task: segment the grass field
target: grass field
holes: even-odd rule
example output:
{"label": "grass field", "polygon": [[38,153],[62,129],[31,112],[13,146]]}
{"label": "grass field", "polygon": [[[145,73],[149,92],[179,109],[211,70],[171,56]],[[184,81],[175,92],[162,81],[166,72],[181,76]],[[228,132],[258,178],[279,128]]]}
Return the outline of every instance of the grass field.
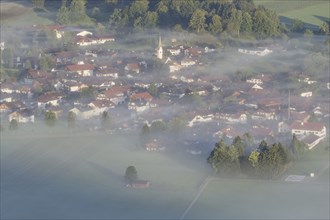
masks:
{"label": "grass field", "polygon": [[[168,218],[175,218],[181,214],[193,196],[198,184],[203,180],[205,173],[191,165],[198,163],[188,160],[175,161],[165,153],[149,153],[142,150],[138,150],[131,140],[135,137],[127,136],[112,137],[106,136],[54,137],[47,138],[25,137],[15,139],[2,134],[1,139],[1,218],[28,218],[32,219],[49,217],[54,218],[155,218],[163,217]],[[126,188],[123,179],[124,171],[130,165],[136,166],[140,178],[152,181],[152,188],[147,190],[135,190]]]}
{"label": "grass field", "polygon": [[[33,8],[28,5],[16,3],[14,2],[5,1],[1,1],[0,3],[1,25],[22,26],[41,25],[45,25],[53,23],[52,21],[44,17],[39,16],[33,9]],[[42,13],[46,14],[46,11]]]}
{"label": "grass field", "polygon": [[208,186],[195,205],[188,214],[186,218],[190,219],[194,218],[199,219],[329,219],[329,184],[323,184],[276,182],[257,180],[214,179]]}
{"label": "grass field", "polygon": [[263,5],[267,8],[271,9],[275,11],[279,14],[280,18],[283,22],[289,22],[288,19],[299,19],[306,23],[306,26],[310,28],[316,28],[322,24],[325,20],[329,21],[330,17],[330,2],[326,0],[313,0],[309,1],[305,0],[255,0],[255,5]]}
{"label": "grass field", "polygon": [[[89,133],[76,134],[68,137],[67,131],[59,126],[52,132],[39,125],[27,132],[27,127],[22,127],[16,132],[5,131],[1,136],[0,154],[1,166],[1,219],[8,218],[14,219],[25,218],[34,219],[41,218],[76,219],[117,218],[168,218],[177,219],[182,215],[193,199],[207,174],[208,168],[204,157],[195,157],[184,154],[171,154],[167,151],[150,153],[136,148],[137,136],[133,135],[112,136]],[[319,218],[328,217],[329,193],[329,182],[324,174],[319,181],[312,181],[297,183],[274,181],[239,179],[213,179],[200,196],[184,218],[263,218]],[[129,165],[134,165],[137,169],[140,179],[149,179],[152,183],[151,189],[141,190],[128,189],[124,186],[123,177],[125,170]],[[314,151],[302,160],[309,166],[320,159],[324,162],[328,158],[320,151]],[[301,166],[295,170],[304,170]]]}

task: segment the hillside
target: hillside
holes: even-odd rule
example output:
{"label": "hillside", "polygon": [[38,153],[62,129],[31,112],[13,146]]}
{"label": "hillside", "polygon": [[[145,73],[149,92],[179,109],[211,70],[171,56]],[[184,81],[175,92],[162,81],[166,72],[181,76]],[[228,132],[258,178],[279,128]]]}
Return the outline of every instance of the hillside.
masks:
{"label": "hillside", "polygon": [[255,5],[263,5],[267,8],[271,9],[277,12],[280,18],[280,21],[290,25],[292,19],[298,19],[303,21],[307,27],[312,29],[316,29],[325,21],[329,22],[330,18],[330,2],[322,0],[306,1],[282,0],[281,1],[275,0],[255,0]]}

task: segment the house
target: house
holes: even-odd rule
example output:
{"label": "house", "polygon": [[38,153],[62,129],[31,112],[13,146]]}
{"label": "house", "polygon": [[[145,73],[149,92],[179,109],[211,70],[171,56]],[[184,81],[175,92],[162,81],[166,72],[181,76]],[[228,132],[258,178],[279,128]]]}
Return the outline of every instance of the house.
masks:
{"label": "house", "polygon": [[85,30],[77,33],[76,32],[76,36],[80,36],[84,37],[88,36],[93,35],[93,33]]}
{"label": "house", "polygon": [[99,69],[95,74],[95,76],[100,77],[110,77],[116,79],[118,78],[119,73],[119,69],[115,68],[107,68],[105,69]]}
{"label": "house", "polygon": [[158,151],[159,149],[159,144],[157,140],[155,138],[154,140],[145,144],[145,149],[148,151]]}
{"label": "house", "polygon": [[91,107],[94,109],[99,109],[99,111],[106,111],[111,108],[114,108],[115,106],[115,104],[109,100],[95,100],[93,101],[87,105]]}
{"label": "house", "polygon": [[97,99],[107,99],[114,103],[116,105],[123,104],[126,100],[128,97],[130,91],[130,87],[128,86],[114,86],[111,88],[103,92],[97,96]]}
{"label": "house", "polygon": [[213,134],[214,139],[215,138],[219,138],[220,139],[224,137],[226,137],[230,139],[233,139],[234,137],[241,136],[242,134],[242,132],[238,131],[238,130],[231,126],[227,126],[227,127],[218,131]]}
{"label": "house", "polygon": [[54,54],[53,55],[54,60],[57,65],[63,65],[72,63],[74,58],[78,56],[77,52],[73,51],[60,51],[62,52],[58,52]]}
{"label": "house", "polygon": [[48,25],[47,27],[52,31],[53,31],[57,39],[61,39],[64,35],[64,33],[63,28],[65,27],[58,25]]}
{"label": "house", "polygon": [[167,50],[172,56],[176,56],[180,55],[181,51],[181,48],[179,47],[170,47],[172,48],[168,48]]}
{"label": "house", "polygon": [[197,123],[202,123],[209,122],[213,120],[214,116],[213,114],[209,114],[207,115],[196,115],[193,119],[188,122],[188,126],[191,127],[195,126],[193,125]]}
{"label": "house", "polygon": [[100,107],[102,108],[87,106],[77,106],[69,110],[76,114],[77,118],[77,119],[82,120],[89,119],[93,117],[98,117],[108,108],[106,107]]}
{"label": "house", "polygon": [[301,139],[302,140],[299,140],[307,145],[309,150],[310,150],[316,146],[318,144],[324,139],[324,137],[320,137],[316,135],[312,134],[310,134],[306,136]]}
{"label": "house", "polygon": [[24,78],[24,82],[28,84],[32,84],[34,80],[40,79],[44,79],[48,77],[50,75],[45,71],[30,69],[29,69],[26,74]]}
{"label": "house", "polygon": [[183,58],[185,59],[181,60],[181,66],[183,67],[187,67],[195,65],[196,63],[193,59],[189,58]]}
{"label": "house", "polygon": [[260,109],[258,110],[253,111],[250,115],[252,120],[277,120],[277,117],[275,112],[273,111],[267,111]]}
{"label": "house", "polygon": [[125,71],[130,72],[136,73],[136,74],[140,73],[140,67],[138,63],[128,63],[127,65],[126,63],[125,70]]}
{"label": "house", "polygon": [[58,106],[61,99],[62,99],[63,95],[59,93],[47,93],[38,97],[37,102],[37,104],[38,108],[45,109],[46,107],[46,105]]}
{"label": "house", "polygon": [[68,65],[66,68],[66,70],[70,72],[77,73],[81,76],[93,76],[94,70],[94,66],[90,64],[79,64],[77,65]]}
{"label": "house", "polygon": [[324,124],[319,122],[306,122],[294,121],[291,125],[291,133],[294,134],[298,136],[303,136],[311,134],[313,134],[319,137],[326,137],[326,128]]}
{"label": "house", "polygon": [[312,92],[311,91],[309,92],[304,92],[299,95],[302,97],[312,97]]}
{"label": "house", "polygon": [[26,109],[22,109],[24,110],[20,110],[10,113],[8,116],[8,121],[11,122],[12,120],[16,120],[19,123],[23,123],[34,122],[34,115],[31,110]]}
{"label": "house", "polygon": [[126,185],[126,187],[128,187],[136,189],[145,189],[150,187],[151,186],[151,182],[147,180],[136,180]]}
{"label": "house", "polygon": [[260,48],[257,50],[251,50],[239,48],[238,51],[239,52],[245,54],[255,55],[260,56],[265,56],[273,52],[273,51],[266,48],[262,49],[264,48]]}
{"label": "house", "polygon": [[217,120],[218,119],[225,120],[231,123],[246,123],[247,119],[247,115],[245,113],[241,112],[236,112],[238,113],[220,113],[216,115]]}
{"label": "house", "polygon": [[82,83],[75,81],[66,81],[62,83],[62,87],[65,91],[73,93],[71,92],[79,92],[84,88],[88,88],[88,86]]}
{"label": "house", "polygon": [[142,112],[150,108],[150,102],[151,102],[153,98],[149,93],[150,92],[143,92],[141,93],[135,93],[130,96],[130,99],[128,105],[128,109],[133,110],[137,112]]}

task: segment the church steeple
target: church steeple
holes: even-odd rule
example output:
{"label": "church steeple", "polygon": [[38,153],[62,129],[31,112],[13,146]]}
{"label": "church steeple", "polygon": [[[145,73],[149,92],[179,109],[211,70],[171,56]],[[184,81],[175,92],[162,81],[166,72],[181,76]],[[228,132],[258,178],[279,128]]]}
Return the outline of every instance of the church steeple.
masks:
{"label": "church steeple", "polygon": [[161,35],[159,33],[158,46],[156,50],[156,55],[158,59],[163,59],[163,51],[161,39]]}

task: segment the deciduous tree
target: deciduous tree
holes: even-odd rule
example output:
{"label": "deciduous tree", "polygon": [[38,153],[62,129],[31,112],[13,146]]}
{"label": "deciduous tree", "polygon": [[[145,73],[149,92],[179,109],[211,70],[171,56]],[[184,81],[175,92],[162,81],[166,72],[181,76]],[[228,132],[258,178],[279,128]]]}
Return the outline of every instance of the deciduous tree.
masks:
{"label": "deciduous tree", "polygon": [[126,167],[128,168],[126,169],[124,178],[126,182],[126,183],[130,184],[136,180],[138,179],[138,174],[136,169],[135,166],[128,166],[130,167]]}
{"label": "deciduous tree", "polygon": [[53,111],[47,111],[45,114],[45,122],[47,126],[52,127],[55,125],[57,120],[56,115]]}

